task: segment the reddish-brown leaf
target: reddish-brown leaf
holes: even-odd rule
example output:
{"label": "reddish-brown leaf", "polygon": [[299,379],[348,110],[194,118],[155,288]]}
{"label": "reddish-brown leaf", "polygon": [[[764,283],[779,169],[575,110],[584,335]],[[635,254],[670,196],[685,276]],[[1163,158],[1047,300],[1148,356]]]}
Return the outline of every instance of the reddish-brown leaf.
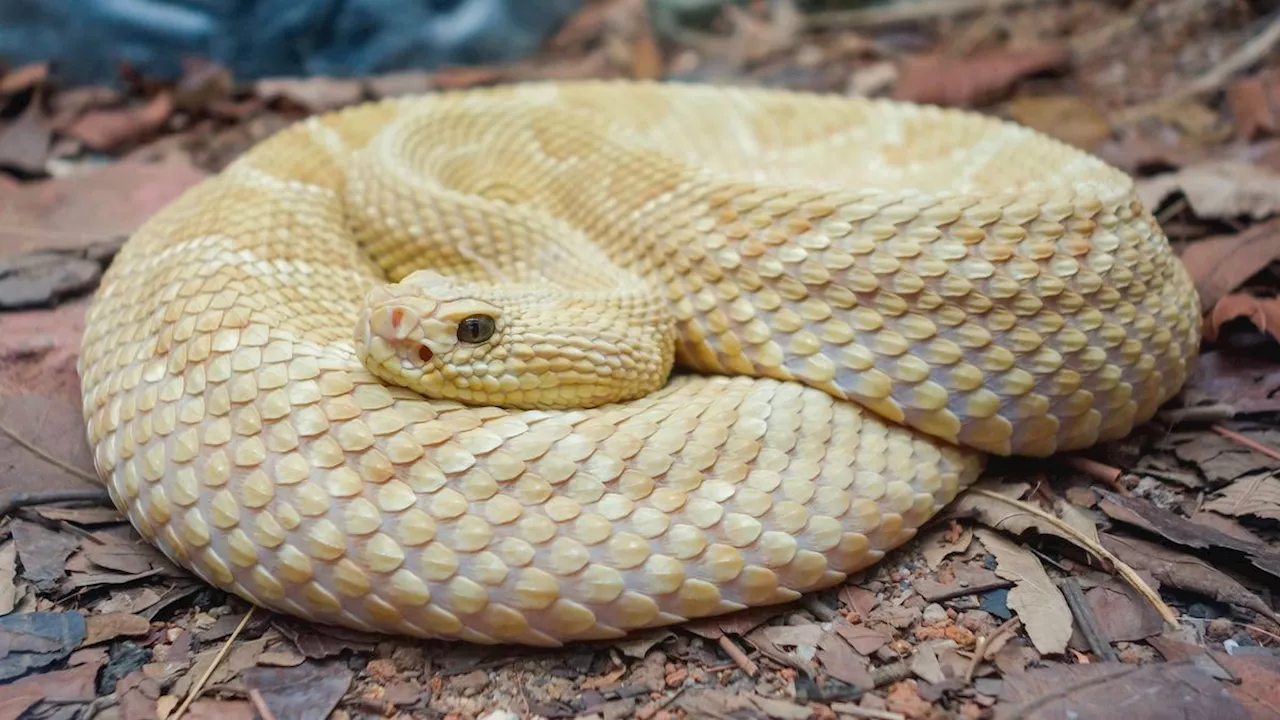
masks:
{"label": "reddish-brown leaf", "polygon": [[[1280,520],[1280,480],[1264,472],[1256,475],[1239,479],[1222,490],[1221,495],[1205,504],[1205,509],[1233,516],[1252,516],[1274,520]],[[1270,464],[1275,467],[1274,461]]]}
{"label": "reddish-brown leaf", "polygon": [[1227,105],[1235,121],[1238,133],[1242,139],[1250,140],[1261,134],[1274,134],[1280,127],[1280,119],[1272,102],[1272,90],[1275,86],[1265,81],[1261,75],[1237,80],[1227,88],[1226,95]]}
{"label": "reddish-brown leaf", "polygon": [[[1059,665],[1005,677],[999,696],[1001,701],[996,707],[995,720],[1046,720],[1065,717],[1098,718],[1124,717],[1134,720],[1156,720],[1168,717],[1212,717],[1218,720],[1249,720],[1249,715],[1242,706],[1224,693],[1224,686],[1194,663],[1185,661],[1137,666],[1116,662],[1075,665]],[[1135,698],[1152,698],[1150,702],[1136,702]]]}
{"label": "reddish-brown leaf", "polygon": [[36,86],[44,83],[48,75],[49,67],[47,63],[35,63],[18,67],[5,73],[0,78],[0,95],[10,95],[22,92]]}
{"label": "reddish-brown leaf", "polygon": [[1238,234],[1212,237],[1189,244],[1179,256],[1193,279],[1200,297],[1202,309],[1206,310],[1215,306],[1219,300],[1237,289],[1243,283],[1280,256],[1280,218],[1257,224]]}
{"label": "reddish-brown leaf", "polygon": [[69,126],[66,132],[94,149],[102,151],[117,151],[148,138],[165,125],[174,109],[172,95],[167,92],[160,92],[143,105],[118,109],[90,111]]}
{"label": "reddish-brown leaf", "polygon": [[971,107],[993,101],[1004,94],[1019,80],[1038,73],[1063,68],[1069,63],[1070,53],[1067,47],[1059,44],[1047,44],[1024,49],[995,51],[964,58],[957,58],[941,53],[922,55],[911,58],[903,64],[898,83],[893,94],[895,99],[951,106]]}
{"label": "reddish-brown leaf", "polygon": [[1216,340],[1220,329],[1226,323],[1241,317],[1247,318],[1255,328],[1280,339],[1280,298],[1274,297],[1264,298],[1241,292],[1227,295],[1217,302],[1206,318],[1204,326],[1204,338],[1211,342]]}
{"label": "reddish-brown leaf", "polygon": [[1010,112],[1016,121],[1083,149],[1091,150],[1112,136],[1112,127],[1107,117],[1093,104],[1084,98],[1072,95],[1039,96],[1019,95],[1011,103]]}

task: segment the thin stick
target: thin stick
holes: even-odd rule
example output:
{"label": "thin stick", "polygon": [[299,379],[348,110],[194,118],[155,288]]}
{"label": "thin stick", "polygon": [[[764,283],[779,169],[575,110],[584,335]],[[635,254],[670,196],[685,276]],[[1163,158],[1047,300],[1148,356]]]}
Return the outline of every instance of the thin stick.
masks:
{"label": "thin stick", "polygon": [[24,507],[62,502],[79,501],[94,501],[104,504],[110,504],[110,495],[104,487],[97,489],[71,490],[60,490],[30,493],[19,493],[0,503],[0,518],[4,517],[18,509]]}
{"label": "thin stick", "polygon": [[100,481],[95,477],[50,455],[38,447],[23,438],[4,424],[0,422],[0,432],[10,437],[13,441],[38,457],[55,466],[66,471],[76,477],[85,481],[101,485]]}
{"label": "thin stick", "polygon": [[757,664],[753,661],[726,635],[721,635],[719,639],[719,645],[730,657],[748,676],[753,677],[757,674],[759,669]]}
{"label": "thin stick", "polygon": [[1103,633],[1096,616],[1084,595],[1083,591],[1078,579],[1074,577],[1068,577],[1063,585],[1064,596],[1068,605],[1079,624],[1083,635],[1093,652],[1105,661],[1112,662],[1118,662],[1118,657]]}
{"label": "thin stick", "polygon": [[845,715],[860,718],[867,718],[871,720],[906,720],[905,716],[899,713],[871,708],[865,708],[861,706],[850,703],[834,703],[830,705],[831,710],[841,715]]}
{"label": "thin stick", "polygon": [[1261,444],[1245,436],[1225,428],[1219,425],[1213,425],[1211,429],[1223,437],[1249,448],[1276,460],[1280,461],[1280,453],[1269,447]]}
{"label": "thin stick", "polygon": [[234,631],[227,639],[210,665],[196,684],[192,686],[183,702],[173,716],[171,720],[179,720],[191,704],[200,694],[214,671],[219,665],[231,649],[233,643],[252,617],[256,606],[250,606],[248,611]]}
{"label": "thin stick", "polygon": [[973,675],[980,663],[985,660],[988,650],[995,641],[1015,627],[1022,621],[1016,616],[998,626],[990,635],[979,637],[965,673],[966,686],[972,682]]}
{"label": "thin stick", "polygon": [[971,488],[967,491],[1004,502],[1039,517],[1067,535],[1096,556],[1112,564],[1118,574],[1131,585],[1150,603],[1155,607],[1161,616],[1170,627],[1177,628],[1179,624],[1173,611],[1159,596],[1136,572],[1132,567],[1122,561],[1112,553],[1065,522],[1033,505],[981,488]]}
{"label": "thin stick", "polygon": [[249,691],[249,698],[255,709],[263,720],[276,720],[276,718],[270,709],[266,704],[264,699],[258,689],[254,688]]}
{"label": "thin stick", "polygon": [[1230,405],[1224,404],[1214,404],[1210,405],[1194,406],[1172,409],[1163,411],[1158,414],[1159,419],[1172,424],[1184,422],[1218,422],[1230,419],[1237,414],[1236,409]]}
{"label": "thin stick", "polygon": [[918,2],[855,10],[820,12],[811,14],[804,23],[808,28],[869,28],[931,20],[949,19],[988,11],[1016,9],[1021,6],[1042,4],[1046,0],[922,0]]}
{"label": "thin stick", "polygon": [[1280,15],[1277,15],[1260,34],[1251,39],[1223,61],[1193,81],[1165,97],[1121,111],[1114,119],[1117,124],[1128,124],[1141,120],[1154,113],[1197,96],[1217,89],[1232,76],[1261,60],[1280,42]]}

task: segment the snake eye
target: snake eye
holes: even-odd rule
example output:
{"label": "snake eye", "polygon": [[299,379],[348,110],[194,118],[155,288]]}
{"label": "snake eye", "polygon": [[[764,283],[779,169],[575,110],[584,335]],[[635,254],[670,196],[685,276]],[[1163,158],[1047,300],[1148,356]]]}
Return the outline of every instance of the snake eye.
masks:
{"label": "snake eye", "polygon": [[476,344],[484,342],[493,336],[496,328],[494,318],[478,314],[466,317],[458,324],[457,336],[458,340],[465,343]]}

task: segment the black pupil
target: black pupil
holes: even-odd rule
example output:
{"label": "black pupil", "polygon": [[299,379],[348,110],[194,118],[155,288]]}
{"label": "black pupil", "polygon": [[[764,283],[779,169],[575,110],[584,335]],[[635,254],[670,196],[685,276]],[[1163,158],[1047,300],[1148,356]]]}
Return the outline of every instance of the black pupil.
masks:
{"label": "black pupil", "polygon": [[460,341],[470,343],[480,343],[490,338],[494,332],[494,322],[492,318],[482,315],[473,315],[462,320],[458,329],[458,337]]}

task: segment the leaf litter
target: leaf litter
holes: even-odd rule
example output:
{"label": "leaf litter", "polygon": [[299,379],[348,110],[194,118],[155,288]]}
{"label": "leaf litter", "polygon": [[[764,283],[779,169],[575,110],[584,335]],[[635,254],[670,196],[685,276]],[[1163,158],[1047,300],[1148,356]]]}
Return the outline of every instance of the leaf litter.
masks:
{"label": "leaf litter", "polygon": [[[0,516],[0,627],[11,644],[0,661],[18,700],[0,701],[0,714],[44,718],[106,700],[125,720],[173,715],[207,668],[211,680],[183,717],[301,717],[506,718],[506,712],[562,717],[688,718],[1003,717],[1024,707],[1033,718],[1064,708],[1107,710],[1132,692],[1181,698],[1180,714],[1194,714],[1207,693],[1228,692],[1247,713],[1267,706],[1267,666],[1239,664],[1275,651],[1280,629],[1268,621],[1277,500],[1274,463],[1196,419],[1145,428],[1129,439],[1090,451],[1089,461],[1018,464],[978,486],[1041,511],[1033,513],[987,494],[968,492],[916,539],[838,588],[792,603],[561,650],[487,649],[354,633],[259,613],[241,629],[248,607],[186,575],[140,540],[114,508],[55,497],[54,492],[82,492],[93,467],[83,436],[74,364],[85,301],[122,239],[155,210],[286,123],[357,101],[441,89],[560,77],[651,77],[744,83],[937,102],[1009,118],[1105,157],[1134,175],[1197,285],[1205,315],[1206,346],[1182,404],[1229,407],[1230,426],[1263,447],[1280,447],[1280,439],[1241,424],[1274,422],[1280,409],[1280,367],[1272,311],[1280,280],[1280,204],[1273,187],[1280,168],[1278,64],[1270,55],[1223,72],[1214,65],[1258,37],[1246,10],[1224,16],[1219,3],[1121,4],[1103,0],[1002,2],[1000,13],[982,12],[986,2],[904,3],[822,13],[799,3],[704,3],[714,22],[687,28],[669,0],[593,0],[540,53],[510,65],[399,72],[382,76],[242,79],[195,57],[174,82],[153,81],[125,72],[121,88],[60,86],[44,63],[0,73],[0,306],[7,332],[0,339],[0,421],[23,441],[0,436],[1,509],[21,493],[36,499]],[[1178,633],[1235,665],[1238,686],[1202,665],[1185,666],[1157,651],[1171,631],[1150,603],[1087,546],[1108,547],[1177,611]],[[1073,579],[1083,588],[1083,607],[1067,607],[1061,587]],[[1084,622],[1100,631],[1108,660],[1081,633]],[[1155,103],[1173,87],[1193,89],[1173,105]]]}

